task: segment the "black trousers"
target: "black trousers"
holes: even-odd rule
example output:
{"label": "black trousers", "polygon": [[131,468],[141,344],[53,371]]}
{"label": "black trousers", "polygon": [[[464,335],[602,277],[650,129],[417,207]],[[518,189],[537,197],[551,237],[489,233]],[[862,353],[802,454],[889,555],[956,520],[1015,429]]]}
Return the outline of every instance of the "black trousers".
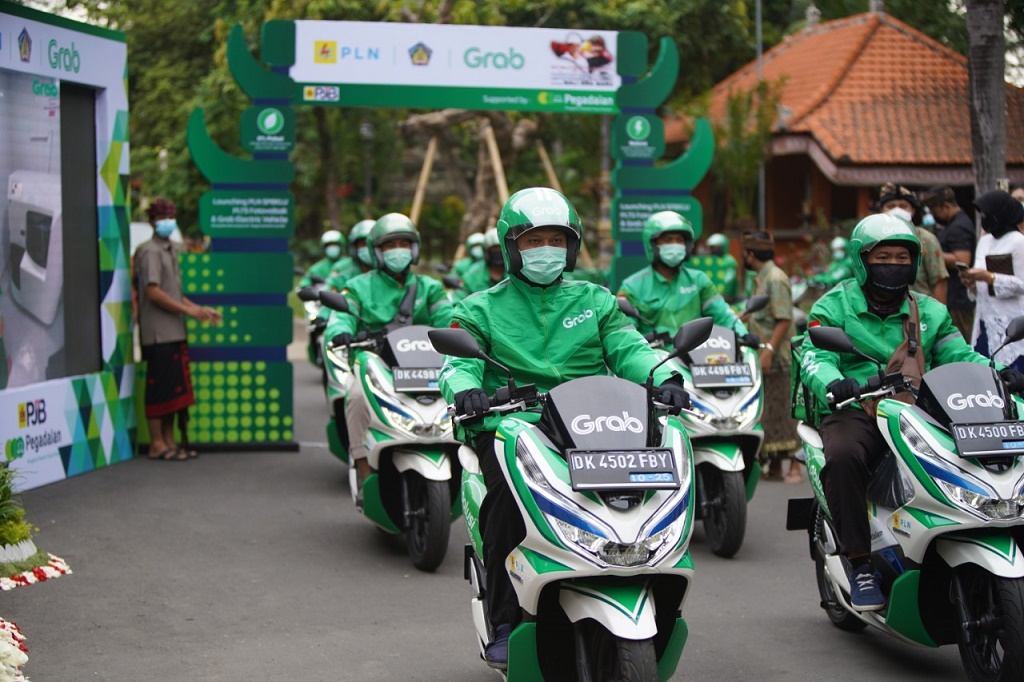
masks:
{"label": "black trousers", "polygon": [[486,588],[490,622],[494,626],[505,624],[516,625],[520,619],[520,609],[514,589],[505,567],[506,558],[526,536],[525,526],[514,498],[501,470],[494,448],[494,432],[487,432],[478,437],[475,446],[487,489],[487,493],[481,508],[480,518],[486,577]]}
{"label": "black trousers", "polygon": [[825,418],[819,428],[823,443],[826,463],[820,475],[826,498],[838,535],[841,551],[849,556],[870,553],[870,535],[866,501],[866,491],[872,473],[887,451],[887,445],[873,418],[860,409],[843,409]]}

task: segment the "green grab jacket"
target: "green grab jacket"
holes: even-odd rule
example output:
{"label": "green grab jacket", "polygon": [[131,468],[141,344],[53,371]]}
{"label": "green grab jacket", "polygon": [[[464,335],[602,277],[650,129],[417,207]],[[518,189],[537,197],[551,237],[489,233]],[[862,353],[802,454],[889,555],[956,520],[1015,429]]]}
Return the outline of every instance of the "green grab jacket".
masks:
{"label": "green grab jacket", "polygon": [[472,265],[482,261],[479,261],[470,256],[465,256],[456,262],[453,268],[453,273],[462,278]]}
{"label": "green grab jacket", "polygon": [[621,283],[618,295],[626,297],[637,309],[640,315],[652,324],[636,320],[636,326],[643,335],[653,332],[674,335],[683,324],[705,316],[713,317],[714,323],[733,330],[741,336],[749,332],[747,328],[732,311],[716,287],[704,272],[682,266],[672,280],[666,279],[650,265],[627,278]]}
{"label": "green grab jacket", "polygon": [[[908,301],[904,301],[898,312],[881,319],[869,310],[862,288],[851,278],[835,286],[813,305],[808,316],[809,326],[826,326],[844,329],[858,349],[881,363],[883,369],[904,339],[903,322],[910,313]],[[925,370],[953,362],[970,362],[988,365],[989,359],[976,352],[969,346],[951,320],[946,307],[931,297],[915,294],[919,311],[921,331],[921,348],[925,353]],[[801,359],[801,376],[803,382],[814,394],[827,414],[827,386],[836,379],[855,378],[862,386],[869,377],[877,375],[877,365],[852,354],[839,354],[814,347],[808,343]],[[850,406],[861,407],[857,402]]]}
{"label": "green grab jacket", "polygon": [[325,334],[328,340],[341,333],[346,332],[354,335],[358,331],[378,331],[392,321],[407,290],[413,282],[417,282],[417,289],[413,312],[413,324],[441,327],[448,327],[451,321],[452,308],[443,286],[431,277],[409,272],[404,286],[383,271],[372,271],[352,278],[343,292],[348,301],[353,313],[366,320],[366,327],[351,314],[332,311]]}
{"label": "green grab jacket", "polygon": [[835,260],[831,260],[826,271],[810,277],[807,279],[810,281],[827,285],[832,287],[845,279],[854,278],[855,274],[853,270],[852,260],[849,256],[843,259]]}
{"label": "green grab jacket", "polygon": [[453,293],[454,300],[459,301],[474,293],[485,290],[497,284],[491,280],[490,270],[487,263],[482,260],[473,264],[462,276],[462,287]]}
{"label": "green grab jacket", "polygon": [[351,258],[344,256],[335,261],[325,258],[314,263],[306,272],[299,284],[300,288],[310,286],[312,283],[311,276],[318,276],[324,279],[325,281],[329,279],[347,263],[351,263]]}
{"label": "green grab jacket", "polygon": [[[509,368],[517,384],[535,384],[538,390],[545,391],[570,380],[588,376],[613,374],[642,385],[660,358],[619,309],[615,297],[602,287],[588,282],[559,280],[547,287],[535,287],[513,276],[486,290],[472,295],[456,305],[452,324],[468,331],[488,356]],[[489,394],[507,383],[506,375],[495,367],[480,360],[448,357],[439,379],[442,395],[450,404],[456,394],[467,389],[481,388]],[[466,427],[475,430],[495,430],[502,416],[490,415],[484,419]],[[654,374],[656,386],[678,374],[664,364]],[[524,420],[536,422],[540,415],[536,412],[520,414]]]}

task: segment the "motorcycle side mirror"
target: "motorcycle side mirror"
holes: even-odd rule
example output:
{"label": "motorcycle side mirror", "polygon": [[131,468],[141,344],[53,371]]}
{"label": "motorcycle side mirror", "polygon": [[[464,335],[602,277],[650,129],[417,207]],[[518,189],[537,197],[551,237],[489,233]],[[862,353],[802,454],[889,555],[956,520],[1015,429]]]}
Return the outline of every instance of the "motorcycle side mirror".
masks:
{"label": "motorcycle side mirror", "polygon": [[825,327],[817,326],[808,329],[808,336],[815,347],[832,352],[853,354],[870,361],[881,368],[881,363],[858,349],[844,330],[834,327]]}
{"label": "motorcycle side mirror", "polygon": [[769,295],[763,294],[753,296],[747,300],[745,307],[745,313],[751,313],[759,311],[766,307],[770,299]]}
{"label": "motorcycle side mirror", "polygon": [[340,312],[351,313],[348,301],[345,296],[337,292],[324,290],[319,292],[318,297],[321,303],[328,308]]}
{"label": "motorcycle side mirror", "polygon": [[293,274],[300,276],[304,276],[306,271],[302,268],[298,267],[294,267],[293,270]]}
{"label": "motorcycle side mirror", "polygon": [[448,275],[442,278],[442,282],[445,287],[449,289],[456,289],[461,288],[462,284],[461,280],[456,276],[452,275]]}
{"label": "motorcycle side mirror", "polygon": [[326,281],[325,278],[317,275],[310,275],[310,279],[313,284],[325,284]]}
{"label": "motorcycle side mirror", "polygon": [[437,263],[434,267],[435,271],[440,274],[444,274],[449,273],[451,269],[450,265],[443,263]]}
{"label": "motorcycle side mirror", "polygon": [[475,338],[465,330],[458,328],[444,328],[442,329],[432,329],[427,332],[428,337],[434,348],[439,353],[455,357],[481,360],[500,368],[508,377],[508,384],[510,392],[515,393],[515,386],[511,372],[507,367],[491,358],[479,348]]}
{"label": "motorcycle side mirror", "polygon": [[636,319],[640,319],[639,311],[636,308],[630,301],[623,296],[618,296],[617,299],[619,309],[627,316]]}
{"label": "motorcycle side mirror", "polygon": [[692,351],[706,342],[710,337],[715,321],[709,317],[704,317],[684,324],[673,338],[673,350],[669,357],[674,357]]}
{"label": "motorcycle side mirror", "polygon": [[296,294],[300,301],[307,302],[315,301],[319,300],[319,294],[313,287],[304,287],[299,289]]}

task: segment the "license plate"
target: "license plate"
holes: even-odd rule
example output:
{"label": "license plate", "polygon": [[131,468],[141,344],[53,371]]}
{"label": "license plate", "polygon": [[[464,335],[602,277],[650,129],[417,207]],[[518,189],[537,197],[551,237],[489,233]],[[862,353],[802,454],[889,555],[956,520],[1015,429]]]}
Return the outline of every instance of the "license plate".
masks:
{"label": "license plate", "polygon": [[607,451],[571,450],[567,452],[571,483],[574,490],[668,489],[676,489],[681,487],[672,449],[650,449],[639,451],[611,450]]}
{"label": "license plate", "polygon": [[743,363],[723,363],[725,364],[692,365],[690,369],[695,387],[708,388],[734,387],[753,386],[753,377],[750,365]]}
{"label": "license plate", "polygon": [[983,457],[1015,455],[1024,455],[1024,422],[998,422],[981,424],[953,424],[950,428],[958,451],[961,457]]}
{"label": "license plate", "polygon": [[396,367],[391,370],[395,389],[399,391],[436,391],[438,387],[438,380],[441,368],[418,368]]}

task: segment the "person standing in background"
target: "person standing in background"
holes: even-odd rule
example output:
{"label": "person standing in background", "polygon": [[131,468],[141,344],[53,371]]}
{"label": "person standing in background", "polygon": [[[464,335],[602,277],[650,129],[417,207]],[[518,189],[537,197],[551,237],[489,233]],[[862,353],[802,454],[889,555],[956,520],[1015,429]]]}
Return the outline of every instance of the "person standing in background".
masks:
{"label": "person standing in background", "polygon": [[911,287],[912,291],[931,296],[941,303],[947,303],[947,280],[949,276],[942,255],[942,249],[937,237],[927,229],[915,224],[914,217],[919,208],[918,198],[909,190],[894,183],[887,183],[880,188],[880,212],[902,218],[913,225],[921,246],[921,262],[915,283]]}
{"label": "person standing in background", "polygon": [[[958,263],[969,268],[973,262],[976,243],[976,232],[972,219],[959,207],[953,188],[946,186],[938,186],[930,189],[926,194],[924,202],[941,226],[937,234],[943,253],[944,261],[948,272],[953,275],[958,274]],[[974,310],[974,303],[968,295],[966,287],[957,275],[949,278],[947,288],[947,307],[954,324],[966,340],[970,339],[973,326]]]}
{"label": "person standing in background", "polygon": [[[146,365],[145,411],[150,433],[149,459],[170,461],[182,461],[198,455],[187,447],[188,407],[195,403],[189,364],[185,315],[204,322],[220,324],[222,315],[213,308],[198,305],[183,295],[177,247],[168,239],[176,227],[176,206],[171,200],[157,199],[150,204],[147,214],[154,231],[153,238],[138,247],[135,257],[135,267],[139,307],[140,340],[143,359]],[[174,435],[174,415],[179,417],[178,425],[184,444],[177,445]]]}

